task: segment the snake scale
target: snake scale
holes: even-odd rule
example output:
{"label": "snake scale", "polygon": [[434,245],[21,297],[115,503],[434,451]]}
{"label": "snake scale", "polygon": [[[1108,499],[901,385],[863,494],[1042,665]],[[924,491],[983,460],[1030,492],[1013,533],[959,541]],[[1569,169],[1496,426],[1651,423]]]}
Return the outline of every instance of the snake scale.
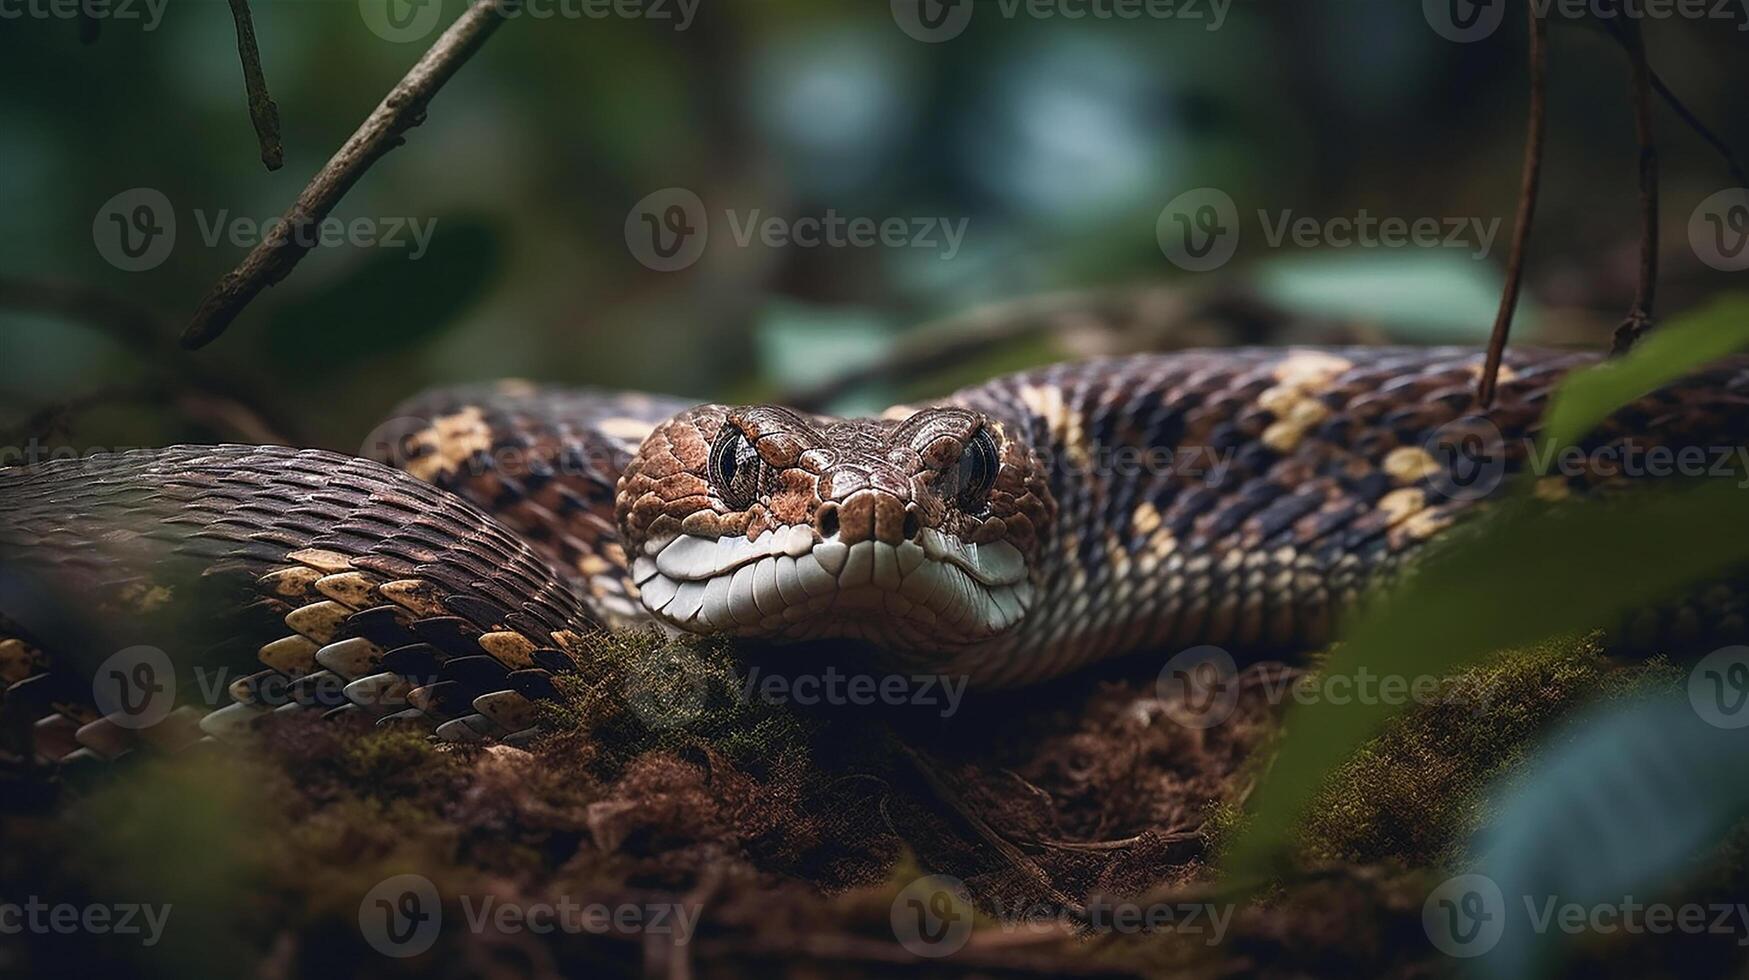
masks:
{"label": "snake scale", "polygon": [[[314,709],[425,724],[447,739],[518,739],[538,730],[536,709],[592,630],[649,620],[680,630],[868,651],[878,669],[956,673],[988,687],[1038,682],[1121,653],[1214,643],[1235,651],[1304,650],[1328,641],[1343,611],[1429,541],[1495,500],[1526,467],[1549,393],[1568,371],[1595,363],[1592,354],[1518,348],[1505,357],[1497,403],[1478,416],[1472,398],[1481,352],[1456,348],[1236,348],[1074,362],[1013,375],[869,418],[830,418],[773,406],[699,405],[675,398],[508,383],[437,391],[407,403],[371,437],[366,458],[275,447],[189,445],[0,469],[0,682],[21,751],[54,761],[116,756],[147,742],[176,744],[241,730],[269,710]],[[1639,399],[1596,428],[1585,447],[1711,451],[1749,438],[1749,360],[1727,359]],[[1667,642],[1743,634],[1743,589],[1726,584],[1641,615],[1622,632]],[[178,696],[161,723],[141,727],[100,698],[104,668],[143,649],[166,652]],[[1603,467],[1534,475],[1536,495],[1557,501],[1636,481]],[[193,689],[188,678],[228,670],[223,691]]]}

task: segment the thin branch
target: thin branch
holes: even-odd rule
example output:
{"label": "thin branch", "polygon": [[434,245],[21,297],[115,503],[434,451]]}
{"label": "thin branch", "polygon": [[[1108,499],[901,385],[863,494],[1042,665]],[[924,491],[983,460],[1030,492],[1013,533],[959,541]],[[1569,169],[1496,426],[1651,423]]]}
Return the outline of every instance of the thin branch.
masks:
{"label": "thin branch", "polygon": [[1522,283],[1526,250],[1537,198],[1546,125],[1547,25],[1534,4],[1528,4],[1529,26],[1530,106],[1518,206],[1501,301],[1498,309],[1477,391],[1477,401],[1482,409],[1488,408],[1494,399],[1500,366],[1508,339]]}
{"label": "thin branch", "polygon": [[283,164],[283,150],[279,129],[279,110],[268,91],[261,63],[248,0],[229,0],[236,28],[237,40],[251,118],[259,143],[262,162],[269,171],[278,170]]}
{"label": "thin branch", "polygon": [[29,279],[0,274],[0,308],[47,314],[90,324],[104,331],[125,346],[139,352],[157,354],[167,338],[159,318],[143,307],[112,293],[68,282]]}
{"label": "thin branch", "polygon": [[1114,334],[1144,321],[1186,316],[1193,312],[1181,290],[1149,285],[1143,288],[1119,287],[1089,291],[1065,290],[983,305],[924,324],[900,336],[883,358],[779,395],[778,402],[803,410],[821,410],[837,397],[873,382],[910,379],[1008,344],[1055,331],[1091,330]]}
{"label": "thin branch", "polygon": [[[1622,26],[1620,35],[1630,61],[1638,161],[1640,227],[1640,261],[1633,303],[1625,319],[1615,331],[1611,354],[1626,353],[1639,337],[1651,328],[1658,263],[1658,161],[1652,131],[1650,71],[1645,52],[1643,31],[1638,17],[1630,15]],[[1623,12],[1627,13],[1632,0],[1623,0]]]}
{"label": "thin branch", "polygon": [[23,447],[51,443],[67,433],[76,417],[96,408],[119,405],[174,409],[185,418],[213,431],[254,444],[286,445],[290,444],[251,408],[217,393],[161,379],[133,384],[101,387],[44,407],[13,426],[0,430],[0,445]]}
{"label": "thin branch", "polygon": [[1079,922],[1086,922],[1087,916],[1086,907],[1062,892],[1050,878],[1048,874],[971,808],[945,775],[923,754],[889,733],[889,740],[910,763],[936,797],[950,808],[967,825],[1006,861],[1014,871],[1028,879],[1069,916]]}
{"label": "thin branch", "polygon": [[1101,841],[1076,841],[1045,839],[1036,839],[1032,844],[1045,849],[1098,853],[1128,849],[1146,841],[1160,843],[1179,843],[1203,840],[1204,836],[1201,823],[1194,828],[1136,835],[1120,839]]}
{"label": "thin branch", "polygon": [[163,375],[161,400],[173,402],[187,415],[212,427],[233,431],[252,442],[305,445],[293,420],[261,404],[249,382],[206,368],[177,352],[169,340],[173,332],[168,322],[148,308],[106,291],[73,283],[35,280],[0,275],[0,309],[39,313],[88,324],[130,350]]}
{"label": "thin branch", "polygon": [[233,271],[225,275],[204,298],[181,337],[183,347],[197,349],[217,338],[261,290],[284,279],[314,244],[314,231],[365,172],[386,153],[403,142],[407,131],[423,122],[428,103],[456,71],[479,49],[519,0],[476,0],[436,41],[316,175],[276,225]]}
{"label": "thin branch", "polygon": [[1650,82],[1653,89],[1673,112],[1695,133],[1721,156],[1738,187],[1749,187],[1749,178],[1737,160],[1732,149],[1694,114],[1666,84],[1656,72],[1650,73]]}

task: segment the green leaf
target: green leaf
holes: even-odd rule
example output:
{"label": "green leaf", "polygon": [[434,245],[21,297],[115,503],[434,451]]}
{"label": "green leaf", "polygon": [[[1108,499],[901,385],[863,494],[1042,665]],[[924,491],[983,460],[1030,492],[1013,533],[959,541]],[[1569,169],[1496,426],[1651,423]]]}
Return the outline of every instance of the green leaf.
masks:
{"label": "green leaf", "polygon": [[[1656,489],[1615,499],[1572,502],[1557,509],[1534,499],[1511,500],[1433,549],[1398,587],[1376,598],[1362,612],[1326,669],[1333,675],[1441,675],[1493,654],[1593,628],[1749,561],[1749,535],[1719,533],[1749,521],[1749,497],[1729,479],[1694,487]],[[1229,851],[1228,870],[1242,881],[1266,878],[1287,863],[1295,823],[1331,772],[1377,731],[1401,706],[1356,700],[1339,704],[1323,701],[1293,706],[1286,718],[1283,749],[1255,794],[1252,817]]]}
{"label": "green leaf", "polygon": [[1646,335],[1627,356],[1569,376],[1554,393],[1545,423],[1545,435],[1554,449],[1573,444],[1615,410],[1712,361],[1749,346],[1749,296],[1734,295],[1716,299],[1707,309],[1677,318]]}
{"label": "green leaf", "polygon": [[[1528,498],[1502,503],[1475,525],[1436,545],[1410,577],[1363,609],[1327,669],[1334,674],[1447,674],[1488,656],[1604,625],[1749,561],[1749,538],[1720,532],[1749,518],[1749,500],[1734,481],[1714,481],[1697,488],[1657,488],[1616,500],[1574,502],[1555,510]],[[1229,852],[1228,870],[1242,879],[1267,877],[1287,861],[1293,826],[1329,775],[1403,706],[1375,703],[1295,705],[1285,720],[1289,738],[1254,798],[1254,815]],[[1630,356],[1568,377],[1554,397],[1545,432],[1558,446],[1571,444],[1618,407],[1706,363],[1749,344],[1749,298],[1733,297],[1665,325],[1645,339]]]}
{"label": "green leaf", "polygon": [[[1741,663],[1749,648],[1734,648],[1710,675],[1705,661],[1692,677],[1688,692],[1647,698],[1584,718],[1556,736],[1522,778],[1498,789],[1497,819],[1472,842],[1472,852],[1482,856],[1474,871],[1498,889],[1498,908],[1485,910],[1500,917],[1499,937],[1472,962],[1490,977],[1546,976],[1566,937],[1559,929],[1536,930],[1526,899],[1541,913],[1553,903],[1595,907],[1665,896],[1749,811],[1749,781],[1728,777],[1749,767],[1749,740],[1742,729],[1727,727],[1742,716],[1742,675],[1729,667]],[[1737,713],[1723,714],[1727,677],[1737,678],[1728,693]]]}

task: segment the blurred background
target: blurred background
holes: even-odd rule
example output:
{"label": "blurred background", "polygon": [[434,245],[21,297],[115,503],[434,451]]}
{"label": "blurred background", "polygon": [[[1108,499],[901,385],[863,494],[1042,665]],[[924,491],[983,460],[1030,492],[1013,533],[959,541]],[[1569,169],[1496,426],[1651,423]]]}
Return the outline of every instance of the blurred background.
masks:
{"label": "blurred background", "polygon": [[[0,403],[10,445],[35,434],[82,448],[270,438],[349,449],[400,400],[429,385],[510,375],[740,401],[799,393],[842,409],[862,409],[1064,356],[1190,343],[1344,338],[1481,342],[1495,314],[1517,192],[1527,106],[1526,27],[1516,4],[1486,36],[1455,42],[1437,27],[1444,1],[1178,2],[1170,16],[1105,17],[1126,2],[976,0],[933,29],[882,0],[538,1],[495,33],[430,104],[429,118],[350,190],[334,216],[367,237],[318,248],[206,350],[180,353],[172,342],[204,295],[253,245],[248,226],[275,218],[464,5],[462,0],[255,0],[252,8],[266,80],[281,114],[285,166],[267,171],[251,127],[231,10],[218,0],[112,0],[105,16],[79,17],[49,0],[5,0],[0,30],[0,339],[7,351]],[[1603,345],[1631,299],[1637,250],[1636,156],[1626,57],[1604,31],[1561,18],[1551,27],[1547,154],[1516,338]],[[1652,65],[1695,113],[1733,147],[1749,147],[1749,35],[1737,8],[1726,19],[1670,17],[1646,25]],[[1673,314],[1741,278],[1699,259],[1688,235],[1697,204],[1735,183],[1721,156],[1658,105],[1664,211],[1659,314]],[[1364,247],[1267,241],[1271,221],[1352,217],[1497,223],[1490,247]],[[1208,186],[1234,201],[1241,230],[1231,261],[1199,273],[1174,263],[1156,232],[1169,201]],[[746,231],[757,222],[832,217],[903,221],[901,246],[805,245]],[[1066,291],[1047,330],[966,334],[966,311]],[[117,258],[117,235],[143,200],[169,213],[175,230],[158,254]],[[678,268],[648,252],[690,191],[710,228]]]}

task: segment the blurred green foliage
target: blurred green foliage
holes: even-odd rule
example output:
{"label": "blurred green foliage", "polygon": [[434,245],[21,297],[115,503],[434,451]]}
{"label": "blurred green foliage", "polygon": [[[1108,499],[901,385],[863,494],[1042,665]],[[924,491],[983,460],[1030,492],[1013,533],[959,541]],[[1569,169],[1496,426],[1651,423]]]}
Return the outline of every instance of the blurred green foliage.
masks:
{"label": "blurred green foliage", "polygon": [[[336,219],[435,221],[430,250],[324,246],[256,300],[218,345],[191,357],[241,382],[263,405],[300,421],[303,439],[347,449],[400,399],[435,383],[515,375],[715,397],[763,395],[817,382],[876,353],[910,326],[993,298],[1139,280],[1252,283],[1293,309],[1390,323],[1408,339],[1480,339],[1502,257],[1443,251],[1268,248],[1254,212],[1323,218],[1355,214],[1512,219],[1524,94],[1522,25],[1512,18],[1487,41],[1456,45],[1436,35],[1414,3],[1235,4],[1223,22],[1008,16],[986,3],[963,35],[942,44],[920,44],[897,27],[886,3],[705,0],[689,27],[645,18],[524,17],[505,25],[435,98],[426,121],[347,193]],[[105,19],[89,44],[74,20],[23,16],[0,31],[0,173],[0,274],[97,288],[154,310],[168,339],[247,246],[206,232],[219,218],[263,221],[279,214],[424,47],[375,36],[351,0],[254,0],[265,77],[280,108],[287,163],[270,174],[257,161],[228,7],[222,0],[169,0],[160,22]],[[1534,236],[1526,309],[1576,310],[1608,320],[1625,307],[1633,242],[1631,126],[1620,54],[1602,33],[1558,28],[1550,98],[1549,174]],[[0,412],[13,418],[132,376],[138,359],[79,318],[11,312],[0,302],[0,339],[21,369],[0,384]],[[951,260],[938,249],[738,247],[721,218],[726,210],[772,216],[936,217],[967,222],[966,242]],[[1733,32],[1657,23],[1649,44],[1663,76],[1729,141],[1745,144],[1746,88],[1728,71]],[[1660,124],[1668,248],[1661,302],[1681,309],[1722,282],[1680,247],[1688,209],[1726,181],[1718,160],[1674,123]],[[1215,274],[1185,274],[1164,261],[1153,228],[1165,200],[1196,186],[1220,187],[1237,202],[1244,234],[1235,262]],[[635,262],[623,237],[626,214],[645,194],[674,185],[698,192],[717,226],[702,260],[681,272],[656,272]],[[178,241],[166,262],[142,273],[112,268],[93,245],[93,221],[112,196],[138,186],[159,189],[175,207]],[[80,419],[79,445],[230,438],[169,410]],[[931,383],[945,385],[1067,354],[1048,342],[1027,350],[994,349]],[[863,391],[849,407],[865,408],[909,391]],[[1532,338],[1544,321],[1525,316],[1518,336]],[[462,0],[432,0],[452,19]]]}

